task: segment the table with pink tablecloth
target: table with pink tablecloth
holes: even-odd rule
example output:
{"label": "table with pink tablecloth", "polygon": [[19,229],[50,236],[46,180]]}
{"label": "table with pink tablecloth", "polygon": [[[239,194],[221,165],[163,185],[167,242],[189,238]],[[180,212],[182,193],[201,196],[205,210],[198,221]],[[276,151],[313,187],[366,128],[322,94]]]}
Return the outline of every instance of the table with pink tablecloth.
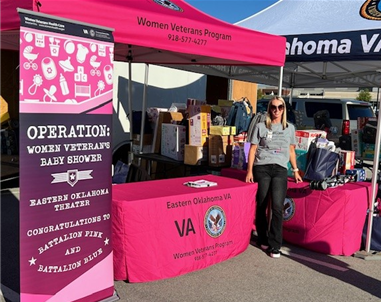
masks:
{"label": "table with pink tablecloth", "polygon": [[[132,282],[145,282],[178,276],[193,271],[202,269],[240,254],[248,247],[253,223],[255,206],[256,184],[248,184],[242,181],[214,175],[199,176],[114,185],[112,203],[112,241],[114,257],[114,279],[119,280],[128,280]],[[202,188],[185,187],[184,182],[192,181],[200,179],[216,182],[217,186]]]}
{"label": "table with pink tablecloth", "polygon": [[[361,237],[369,205],[371,188],[371,182],[351,182],[335,188],[329,188],[323,191],[309,189],[309,182],[295,183],[294,179],[289,178],[288,184],[287,197],[285,201],[284,213],[283,236],[285,241],[322,253],[334,255],[352,255],[361,248]],[[237,179],[244,180],[246,175],[246,171],[230,168],[221,169],[221,175]]]}
{"label": "table with pink tablecloth", "polygon": [[327,254],[348,256],[353,254],[360,249],[362,232],[366,216],[370,198],[371,186],[371,182],[355,182],[322,191],[314,190],[310,190],[308,182],[298,183],[289,180],[288,184],[287,197],[285,203],[285,209],[283,229],[283,236],[285,240],[291,243],[299,245],[309,249]]}

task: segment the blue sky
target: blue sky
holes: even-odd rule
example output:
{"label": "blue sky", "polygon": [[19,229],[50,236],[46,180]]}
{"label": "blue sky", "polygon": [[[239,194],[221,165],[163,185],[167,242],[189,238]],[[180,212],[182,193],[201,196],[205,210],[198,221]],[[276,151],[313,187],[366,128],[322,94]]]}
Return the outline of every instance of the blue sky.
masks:
{"label": "blue sky", "polygon": [[200,10],[214,17],[222,20],[229,23],[235,23],[250,16],[263,9],[277,2],[277,0],[211,0],[185,0],[186,2]]}

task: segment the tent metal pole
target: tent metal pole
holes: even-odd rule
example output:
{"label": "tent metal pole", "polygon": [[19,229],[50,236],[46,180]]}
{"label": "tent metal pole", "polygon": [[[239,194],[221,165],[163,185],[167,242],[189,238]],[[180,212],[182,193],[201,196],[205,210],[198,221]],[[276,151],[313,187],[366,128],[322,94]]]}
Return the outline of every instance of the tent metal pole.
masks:
{"label": "tent metal pole", "polygon": [[[381,133],[381,122],[380,118],[377,118],[377,133],[375,145],[375,149],[373,166],[372,173],[372,186],[371,197],[370,195],[371,200],[368,212],[368,219],[366,239],[365,249],[368,254],[370,251],[372,232],[373,219],[375,199],[377,190],[377,186],[379,162],[380,147]],[[377,100],[378,108],[379,104],[379,88],[378,86]]]}
{"label": "tent metal pole", "polygon": [[[128,84],[128,108],[130,124],[130,144],[129,142],[130,150],[130,154],[132,154],[133,142],[133,121],[132,102],[132,63],[131,58],[129,58],[128,63],[128,75],[129,79]],[[128,157],[128,163],[132,163],[132,159],[129,155]]]}
{"label": "tent metal pole", "polygon": [[227,98],[228,100],[232,100],[233,99],[232,96],[232,89],[233,81],[230,77],[228,80],[228,89]]}
{"label": "tent metal pole", "polygon": [[282,90],[283,74],[283,66],[281,66],[279,72],[279,77],[278,92],[278,96],[282,96]]}
{"label": "tent metal pole", "polygon": [[370,200],[371,200],[368,211],[368,220],[367,229],[366,242],[365,249],[367,253],[369,253],[371,244],[372,229],[373,221],[374,208],[377,186],[378,173],[379,161],[380,150],[381,126],[381,119],[378,118],[377,127],[377,133],[375,145],[375,149],[373,166],[372,173],[372,184],[371,188],[372,188],[370,196]]}
{"label": "tent metal pole", "polygon": [[145,120],[147,105],[147,90],[148,82],[149,68],[149,64],[145,64],[145,70],[144,87],[143,92],[142,111],[141,121],[140,140],[140,144],[139,153],[143,153],[142,150],[143,150],[144,132]]}

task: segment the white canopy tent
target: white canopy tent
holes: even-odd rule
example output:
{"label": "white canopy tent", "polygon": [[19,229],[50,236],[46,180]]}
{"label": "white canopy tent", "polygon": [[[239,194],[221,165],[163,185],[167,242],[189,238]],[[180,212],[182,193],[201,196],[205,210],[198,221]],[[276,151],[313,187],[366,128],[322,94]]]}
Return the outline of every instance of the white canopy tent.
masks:
{"label": "white canopy tent", "polygon": [[[254,81],[269,85],[277,85],[280,80],[284,87],[293,88],[328,88],[353,87],[360,88],[381,86],[381,11],[379,1],[351,0],[280,0],[273,5],[262,11],[237,23],[237,25],[252,29],[285,36],[287,40],[286,47],[286,63],[283,70],[283,79],[279,79],[279,71],[272,70],[261,73],[252,74]],[[369,253],[374,209],[374,202],[377,186],[377,173],[373,173],[371,200],[368,217],[368,230],[365,250]],[[378,171],[381,135],[381,124],[379,119],[377,129],[376,147],[373,167],[373,171]]]}
{"label": "white canopy tent", "polygon": [[[268,8],[248,18],[237,23],[237,25],[257,30],[265,30],[269,33],[287,36],[286,63],[284,67],[283,86],[288,87],[308,88],[315,87],[321,88],[358,87],[381,87],[381,62],[380,58],[381,40],[380,32],[381,28],[381,20],[367,19],[364,6],[369,1],[359,0],[281,0]],[[279,72],[275,72],[265,75],[256,74],[259,83],[271,85],[277,85]]]}

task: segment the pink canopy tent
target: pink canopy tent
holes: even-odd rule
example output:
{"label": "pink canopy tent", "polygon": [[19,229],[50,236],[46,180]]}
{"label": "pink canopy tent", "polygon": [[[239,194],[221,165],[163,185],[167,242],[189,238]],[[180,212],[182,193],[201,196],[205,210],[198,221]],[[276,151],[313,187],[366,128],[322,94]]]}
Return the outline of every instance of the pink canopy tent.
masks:
{"label": "pink canopy tent", "polygon": [[[251,71],[247,72],[247,67],[264,66],[271,66],[280,67],[280,74],[285,62],[285,54],[286,40],[282,37],[255,31],[227,23],[205,14],[181,0],[113,0],[109,1],[95,0],[68,1],[64,0],[1,0],[1,48],[18,50],[19,44],[19,17],[17,13],[17,8],[31,10],[58,17],[96,25],[114,29],[114,60],[136,63],[156,64],[211,75],[233,79],[243,79],[250,82]],[[131,81],[129,81],[129,111],[132,115],[132,102]],[[129,78],[131,78],[131,64],[129,64]],[[145,100],[143,99],[142,106],[145,112]],[[144,115],[141,123],[144,124]]]}
{"label": "pink canopy tent", "polygon": [[[115,48],[113,57],[117,61],[128,61],[127,57],[133,58],[133,62],[154,64],[207,65],[242,66],[246,65],[283,66],[285,59],[285,38],[255,31],[226,23],[203,13],[181,0],[114,0],[110,1],[92,0],[71,1],[59,0],[23,0],[19,1],[9,0],[1,0],[1,14],[2,48],[17,49],[18,45],[18,35],[19,19],[16,8],[28,9],[55,16],[98,25],[114,29]],[[233,68],[225,76],[234,78]]]}

